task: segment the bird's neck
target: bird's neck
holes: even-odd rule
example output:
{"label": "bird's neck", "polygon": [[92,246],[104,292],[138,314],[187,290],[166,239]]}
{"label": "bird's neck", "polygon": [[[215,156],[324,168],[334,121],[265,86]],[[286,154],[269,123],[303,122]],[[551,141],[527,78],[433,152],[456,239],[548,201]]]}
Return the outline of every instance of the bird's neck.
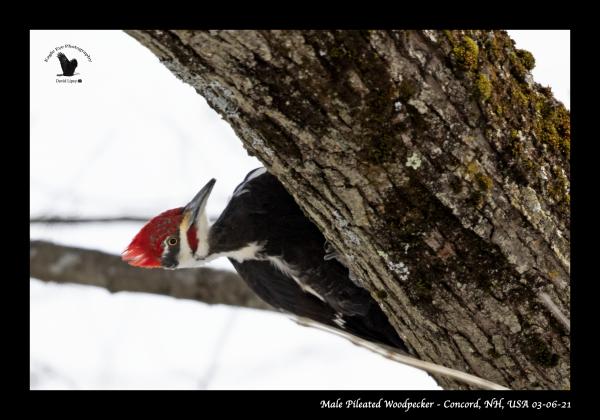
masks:
{"label": "bird's neck", "polygon": [[205,259],[209,256],[210,250],[209,239],[209,235],[211,227],[208,220],[206,214],[202,214],[199,218],[196,224],[196,234],[198,241],[198,246],[195,253],[195,258],[201,260]]}

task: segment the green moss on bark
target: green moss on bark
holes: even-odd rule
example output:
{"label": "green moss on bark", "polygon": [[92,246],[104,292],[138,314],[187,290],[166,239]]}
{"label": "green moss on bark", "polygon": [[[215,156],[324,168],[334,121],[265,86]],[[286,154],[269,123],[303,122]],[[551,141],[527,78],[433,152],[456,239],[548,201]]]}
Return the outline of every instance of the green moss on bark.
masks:
{"label": "green moss on bark", "polygon": [[454,43],[452,50],[452,54],[458,67],[467,72],[476,70],[478,66],[479,52],[479,48],[476,42],[470,36],[464,36],[460,43]]}
{"label": "green moss on bark", "polygon": [[534,128],[536,137],[545,143],[551,146],[554,150],[559,151],[566,155],[570,154],[570,114],[562,104],[552,103],[549,101],[541,101],[541,104],[538,104],[539,114],[536,118]]}
{"label": "green moss on bark", "polygon": [[476,83],[479,96],[481,100],[486,101],[490,98],[492,91],[492,85],[488,76],[482,73],[480,73],[477,79]]}
{"label": "green moss on bark", "polygon": [[519,49],[520,50],[516,50],[517,57],[521,60],[520,61],[524,68],[530,71],[535,67],[535,59],[532,54],[528,51],[527,50]]}

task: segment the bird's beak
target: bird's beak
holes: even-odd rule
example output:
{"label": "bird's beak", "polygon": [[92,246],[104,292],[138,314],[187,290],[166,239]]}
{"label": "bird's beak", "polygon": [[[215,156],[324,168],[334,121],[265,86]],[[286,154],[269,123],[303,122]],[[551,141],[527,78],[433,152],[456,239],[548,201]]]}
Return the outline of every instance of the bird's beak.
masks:
{"label": "bird's beak", "polygon": [[184,208],[184,218],[183,222],[186,226],[185,225],[186,230],[190,226],[195,222],[197,222],[199,216],[204,214],[207,201],[209,196],[216,181],[213,177],[196,195]]}

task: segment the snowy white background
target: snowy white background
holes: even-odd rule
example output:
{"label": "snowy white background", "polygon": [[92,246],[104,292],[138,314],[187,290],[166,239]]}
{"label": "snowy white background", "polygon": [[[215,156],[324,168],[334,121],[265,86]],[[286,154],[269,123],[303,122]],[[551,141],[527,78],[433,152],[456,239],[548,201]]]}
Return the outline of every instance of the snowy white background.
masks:
{"label": "snowy white background", "polygon": [[[261,164],[248,156],[230,128],[191,87],[178,80],[147,50],[121,31],[31,31],[30,84],[31,167],[30,180],[31,216],[79,216],[136,215],[149,216],[186,203],[206,181],[215,176],[218,181],[208,204],[208,216],[216,217],[225,205],[231,192],[248,171]],[[394,363],[328,333],[298,326],[283,315],[200,303],[150,295],[126,293],[111,294],[100,288],[48,284],[30,279],[30,358],[31,389],[440,389],[424,372]],[[533,79],[552,88],[556,96],[569,108],[569,31],[508,31],[519,47],[530,50],[537,60]],[[120,253],[139,229],[139,223],[91,225],[31,225],[30,237]],[[91,63],[72,49],[65,50],[66,56],[78,59],[81,84],[65,85],[54,82],[61,69],[55,55],[47,62],[43,61],[53,48],[67,43],[81,47],[91,56]],[[232,269],[226,259],[213,262],[214,267]]]}

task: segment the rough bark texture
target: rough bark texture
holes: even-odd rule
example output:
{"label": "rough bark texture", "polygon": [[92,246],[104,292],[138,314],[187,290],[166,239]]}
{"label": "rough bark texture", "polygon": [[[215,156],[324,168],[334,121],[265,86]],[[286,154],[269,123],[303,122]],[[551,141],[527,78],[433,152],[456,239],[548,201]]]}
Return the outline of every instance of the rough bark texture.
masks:
{"label": "rough bark texture", "polygon": [[238,275],[233,272],[204,268],[185,270],[142,270],[125,264],[120,257],[98,251],[64,246],[43,241],[30,241],[30,275],[42,281],[62,283],[74,283],[102,287],[114,293],[123,291],[151,293],[170,296],[175,298],[195,300],[210,304],[222,304],[260,309],[274,309],[261,300],[252,292]]}
{"label": "rough bark texture", "polygon": [[[379,303],[416,356],[479,376],[514,389],[566,389],[570,387],[569,285],[569,178],[570,114],[553,98],[550,90],[533,83],[529,71],[536,63],[530,53],[517,49],[504,31],[149,31],[128,31],[155,54],[176,75],[194,87],[233,128],[250,154],[255,155],[275,174],[328,239],[347,259],[350,270]],[[464,386],[443,378],[436,378],[446,389]]]}

